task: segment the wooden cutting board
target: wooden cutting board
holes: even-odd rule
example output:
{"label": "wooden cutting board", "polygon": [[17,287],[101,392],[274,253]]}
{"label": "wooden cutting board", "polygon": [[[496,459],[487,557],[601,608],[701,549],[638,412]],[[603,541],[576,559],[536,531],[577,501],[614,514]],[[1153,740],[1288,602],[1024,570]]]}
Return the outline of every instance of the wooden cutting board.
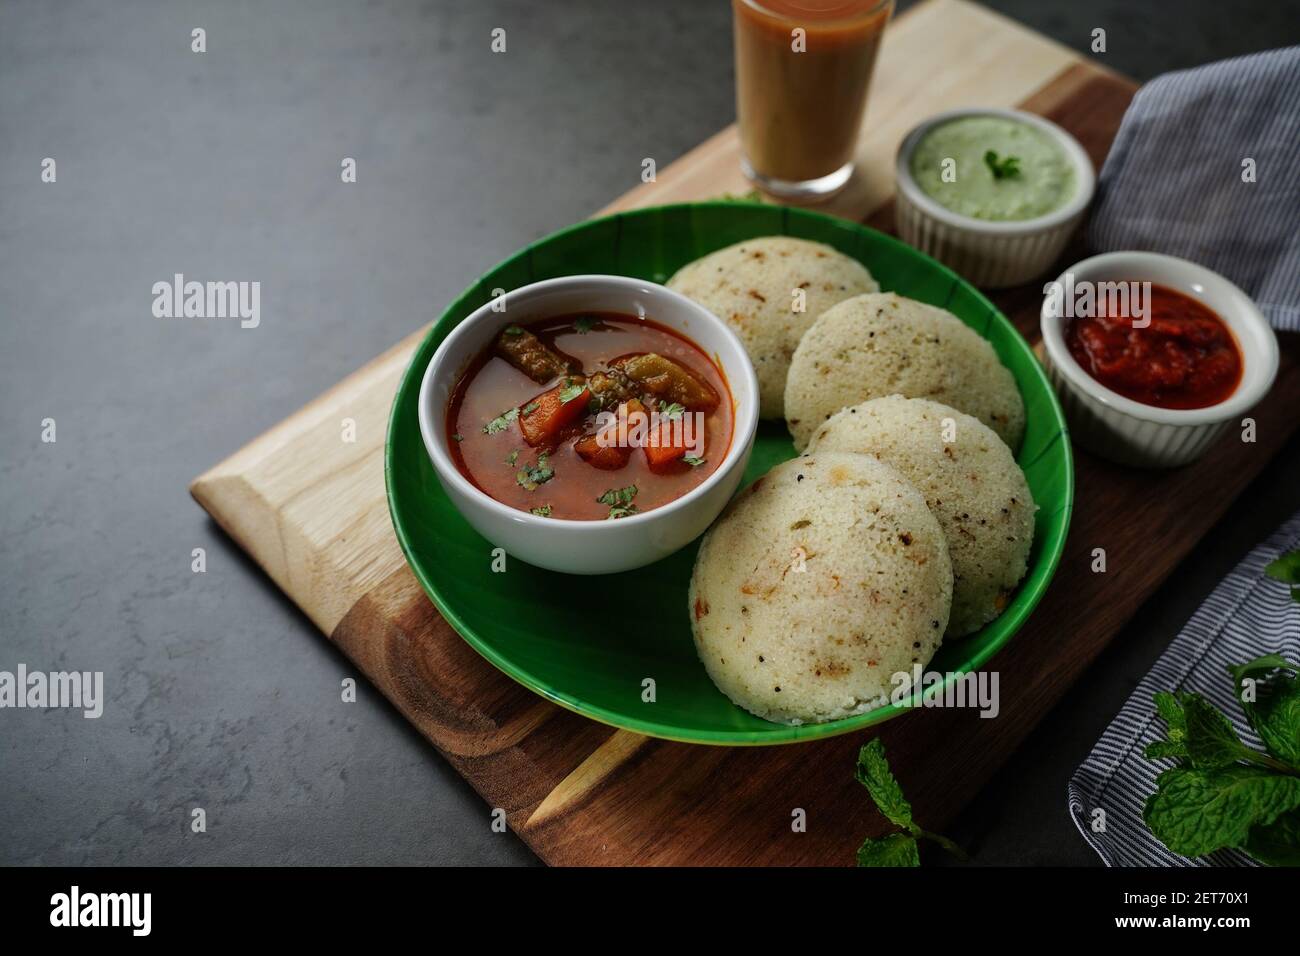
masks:
{"label": "wooden cutting board", "polygon": [[[940,828],[970,799],[1285,441],[1300,421],[1300,375],[1294,341],[1285,343],[1283,366],[1272,395],[1256,412],[1258,442],[1247,445],[1229,436],[1198,465],[1168,473],[1128,471],[1077,453],[1077,505],[1067,548],[1054,583],[1027,626],[992,663],[1000,673],[1001,715],[985,721],[970,709],[913,712],[865,733],[788,747],[724,749],[668,743],[613,729],[562,710],[519,687],[475,654],[437,614],[406,565],[391,528],[385,495],[382,452],[390,403],[423,328],[200,477],[191,486],[192,495],[456,768],[546,862],[557,864],[850,864],[858,842],[882,826],[852,774],[857,747],[878,732],[922,822]],[[828,211],[891,229],[892,154],[912,124],[939,110],[969,105],[1020,106],[1047,116],[1074,132],[1100,166],[1135,85],[996,14],[961,0],[929,0],[900,17],[887,31],[860,146],[859,174]],[[738,167],[737,131],[729,127],[603,211],[747,192]],[[1032,342],[1041,295],[1030,287],[995,297]],[[1108,572],[1091,573],[1091,552],[1105,547]],[[340,442],[341,421],[356,421],[356,442]],[[806,811],[807,832],[792,832],[794,810]]]}

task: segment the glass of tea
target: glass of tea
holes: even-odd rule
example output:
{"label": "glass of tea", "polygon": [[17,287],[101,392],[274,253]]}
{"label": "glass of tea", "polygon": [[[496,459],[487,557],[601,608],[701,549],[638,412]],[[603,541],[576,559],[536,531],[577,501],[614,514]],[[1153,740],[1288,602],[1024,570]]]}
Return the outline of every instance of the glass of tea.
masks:
{"label": "glass of tea", "polygon": [[782,198],[818,199],[833,194],[849,181],[870,81],[884,29],[893,9],[893,0],[733,0],[737,109],[744,173],[761,188]]}

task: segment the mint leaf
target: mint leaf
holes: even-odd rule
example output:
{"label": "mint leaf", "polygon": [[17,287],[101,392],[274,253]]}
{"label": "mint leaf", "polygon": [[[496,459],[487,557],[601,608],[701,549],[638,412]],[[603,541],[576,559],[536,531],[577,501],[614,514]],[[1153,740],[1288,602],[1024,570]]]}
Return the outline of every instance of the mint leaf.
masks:
{"label": "mint leaf", "polygon": [[1282,815],[1271,823],[1253,827],[1242,849],[1258,861],[1271,866],[1300,866],[1300,810],[1294,810]]}
{"label": "mint leaf", "polygon": [[1261,656],[1242,664],[1228,666],[1228,670],[1233,678],[1235,688],[1240,699],[1242,688],[1242,683],[1245,678],[1259,673],[1264,676],[1277,669],[1296,671],[1297,667],[1279,654],[1274,653]]}
{"label": "mint leaf", "polygon": [[1181,738],[1185,729],[1185,716],[1183,704],[1176,695],[1168,692],[1160,691],[1153,696],[1158,714],[1168,724],[1171,738],[1176,734]]}
{"label": "mint leaf", "polygon": [[1240,740],[1228,719],[1211,703],[1199,694],[1189,693],[1184,695],[1181,702],[1184,708],[1186,727],[1185,744],[1187,755],[1193,767],[1206,770],[1212,770],[1254,757],[1256,753],[1248,749]]}
{"label": "mint leaf", "polygon": [[[1300,550],[1295,550],[1282,555],[1266,566],[1265,573],[1275,579],[1291,585],[1300,585]],[[1295,586],[1290,589],[1290,595],[1293,601],[1300,602],[1300,586]]]}
{"label": "mint leaf", "polygon": [[[1249,722],[1274,757],[1296,769],[1300,769],[1300,681],[1294,675],[1297,666],[1277,654],[1269,654],[1230,668],[1236,692]],[[1253,700],[1243,699],[1243,681],[1252,680]]]}
{"label": "mint leaf", "polygon": [[1296,550],[1283,554],[1266,566],[1265,572],[1268,576],[1285,583],[1295,585],[1300,584],[1300,550]]}
{"label": "mint leaf", "polygon": [[857,866],[862,867],[919,867],[920,863],[916,841],[910,834],[897,832],[880,839],[866,839],[857,852]]}
{"label": "mint leaf", "polygon": [[1154,694],[1154,700],[1158,714],[1166,723],[1167,740],[1153,742],[1147,746],[1145,753],[1149,759],[1178,759],[1187,757],[1186,738],[1186,716],[1182,702],[1172,693],[1161,691]]}
{"label": "mint leaf", "polygon": [[1248,717],[1263,742],[1272,755],[1296,770],[1300,770],[1300,679],[1290,675],[1279,674],[1256,686],[1258,699],[1248,711]]}
{"label": "mint leaf", "polygon": [[666,420],[673,420],[680,417],[685,411],[685,407],[679,403],[671,403],[664,406],[659,412],[660,418]]}
{"label": "mint leaf", "polygon": [[1151,760],[1166,759],[1182,759],[1188,756],[1185,743],[1165,740],[1153,742],[1147,745],[1144,751],[1146,757]]}
{"label": "mint leaf", "polygon": [[874,802],[884,816],[898,827],[911,831],[915,829],[911,807],[890,769],[885,753],[883,742],[877,737],[861,748],[855,773],[856,779],[867,788]]}
{"label": "mint leaf", "polygon": [[1281,815],[1300,807],[1300,778],[1281,775],[1262,768],[1234,765],[1213,770],[1178,768],[1164,771],[1157,779],[1157,790],[1146,801],[1142,816],[1153,834],[1173,852],[1190,857],[1201,856],[1218,849],[1243,845],[1253,826],[1270,824]]}
{"label": "mint leaf", "polygon": [[997,153],[992,150],[987,150],[983,157],[985,163],[996,180],[1018,176],[1020,173],[1018,157],[1010,156],[1000,160]]}
{"label": "mint leaf", "polygon": [[1174,694],[1162,691],[1154,694],[1154,700],[1158,714],[1167,724],[1167,735],[1170,741],[1181,742],[1185,740],[1186,734],[1186,716],[1183,702]]}

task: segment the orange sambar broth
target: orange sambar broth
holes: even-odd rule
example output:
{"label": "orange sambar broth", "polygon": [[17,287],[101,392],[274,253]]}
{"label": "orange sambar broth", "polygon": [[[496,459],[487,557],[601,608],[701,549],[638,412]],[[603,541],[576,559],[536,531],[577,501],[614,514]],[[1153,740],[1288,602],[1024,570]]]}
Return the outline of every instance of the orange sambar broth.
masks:
{"label": "orange sambar broth", "polygon": [[[608,490],[637,486],[634,504],[638,514],[669,503],[701,484],[722,462],[730,447],[734,424],[733,400],[724,375],[705,351],[680,334],[649,319],[621,313],[586,312],[521,324],[552,348],[577,360],[587,374],[603,369],[610,360],[631,354],[653,352],[674,360],[709,384],[723,400],[704,417],[703,464],[694,467],[681,461],[659,471],[651,471],[642,448],[633,449],[626,466],[616,470],[599,470],[580,458],[573,448],[575,438],[594,430],[594,416],[587,416],[583,426],[569,433],[549,451],[547,465],[555,476],[529,491],[516,480],[520,470],[536,464],[543,448],[532,448],[524,439],[516,419],[494,434],[485,434],[484,425],[511,409],[521,407],[562,380],[540,385],[487,349],[470,364],[455,387],[445,418],[454,462],[469,481],[496,501],[526,512],[549,504],[551,518],[606,520],[611,506],[596,500]],[[580,332],[574,322],[582,317],[595,323],[589,331]]]}

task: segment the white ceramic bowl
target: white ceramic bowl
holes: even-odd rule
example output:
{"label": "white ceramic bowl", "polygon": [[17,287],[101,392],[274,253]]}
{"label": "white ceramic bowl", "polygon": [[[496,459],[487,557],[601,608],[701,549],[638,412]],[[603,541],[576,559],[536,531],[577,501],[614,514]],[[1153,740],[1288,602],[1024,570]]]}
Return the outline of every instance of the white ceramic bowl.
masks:
{"label": "white ceramic bowl", "polygon": [[1091,377],[1070,354],[1064,337],[1070,318],[1059,314],[1051,297],[1045,297],[1041,318],[1045,365],[1066,412],[1072,437],[1091,450],[1121,464],[1149,467],[1175,467],[1196,460],[1230,424],[1241,425],[1242,419],[1269,391],[1278,370],[1279,354],[1275,333],[1250,298],[1237,286],[1211,270],[1180,258],[1148,252],[1117,252],[1090,257],[1071,266],[1055,282],[1065,283],[1072,274],[1074,283],[1088,282],[1145,280],[1174,289],[1208,306],[1228,325],[1243,358],[1242,378],[1236,390],[1222,403],[1199,409],[1165,409],[1142,404],[1116,393]]}
{"label": "white ceramic bowl", "polygon": [[[903,139],[896,157],[896,227],[901,239],[944,263],[975,285],[988,288],[1002,288],[1022,284],[1043,275],[1060,256],[1092,198],[1096,181],[1091,161],[1078,141],[1059,126],[1031,113],[1008,109],[976,108],[941,112],[921,123]],[[951,211],[924,193],[911,175],[911,155],[927,132],[944,122],[967,116],[995,116],[1019,121],[1040,129],[1057,141],[1074,167],[1076,192],[1064,206],[1040,218],[1014,221],[985,221]]]}
{"label": "white ceramic bowl", "polygon": [[[441,343],[424,373],[419,396],[419,422],[423,440],[440,482],[455,507],[478,532],[509,555],[540,567],[575,574],[614,573],[650,564],[680,549],[706,530],[736,491],[753,448],[758,418],[758,386],[753,367],[737,337],[719,318],[688,298],[652,282],[618,276],[581,275],[538,282],[507,293],[505,311],[494,311],[488,304],[466,317]],[[545,518],[509,507],[491,498],[465,478],[451,458],[444,419],[452,391],[462,372],[507,325],[581,311],[605,311],[641,315],[683,334],[712,356],[725,375],[732,394],[734,430],[731,445],[718,468],[698,486],[672,503],[618,520],[592,521]]]}

